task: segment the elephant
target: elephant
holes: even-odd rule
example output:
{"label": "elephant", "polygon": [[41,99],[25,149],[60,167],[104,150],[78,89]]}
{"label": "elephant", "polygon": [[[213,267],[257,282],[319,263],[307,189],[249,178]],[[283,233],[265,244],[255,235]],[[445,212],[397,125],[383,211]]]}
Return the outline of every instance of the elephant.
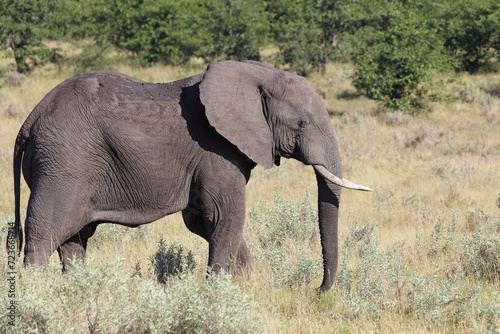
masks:
{"label": "elephant", "polygon": [[337,230],[341,187],[367,191],[371,189],[343,179],[338,144],[326,109],[320,97],[303,77],[256,61],[224,61],[209,64],[205,72],[170,83],[149,83],[113,71],[90,71],[73,76],[52,89],[29,114],[17,135],[14,150],[15,231],[19,253],[22,248],[23,230],[20,224],[20,188],[21,170],[30,192],[24,227],[24,266],[44,266],[53,252],[58,251],[64,272],[73,258],[84,260],[88,241],[100,223],[114,223],[136,228],[181,210],[186,228],[209,242],[208,266],[216,273],[222,270],[238,273],[251,271],[251,256],[243,235],[245,216],[245,188],[253,168],[258,164],[268,169],[280,164],[280,158],[294,158],[314,168],[318,187],[319,226],[324,268],[321,292],[330,289],[336,276],[338,252]]}

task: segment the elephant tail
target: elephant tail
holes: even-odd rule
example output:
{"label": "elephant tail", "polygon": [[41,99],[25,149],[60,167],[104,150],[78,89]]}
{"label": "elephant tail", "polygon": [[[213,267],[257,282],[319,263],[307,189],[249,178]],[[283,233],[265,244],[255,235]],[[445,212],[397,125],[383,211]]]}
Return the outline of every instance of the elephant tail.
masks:
{"label": "elephant tail", "polygon": [[7,249],[11,250],[13,239],[16,240],[18,254],[20,254],[23,243],[23,231],[20,216],[20,196],[21,170],[23,158],[27,145],[29,141],[31,128],[41,115],[49,109],[52,101],[58,89],[53,89],[41,100],[28,116],[21,128],[17,136],[14,148],[13,163],[14,186],[15,204],[15,220],[12,227],[13,227],[9,232],[7,240]]}
{"label": "elephant tail", "polygon": [[13,166],[14,182],[15,208],[15,219],[13,229],[9,230],[7,241],[7,250],[11,250],[11,243],[13,243],[12,239],[16,240],[18,254],[20,254],[22,248],[23,240],[23,232],[20,219],[20,193],[21,171],[21,166],[23,157],[27,144],[29,136],[24,125],[19,132],[16,141],[14,148]]}

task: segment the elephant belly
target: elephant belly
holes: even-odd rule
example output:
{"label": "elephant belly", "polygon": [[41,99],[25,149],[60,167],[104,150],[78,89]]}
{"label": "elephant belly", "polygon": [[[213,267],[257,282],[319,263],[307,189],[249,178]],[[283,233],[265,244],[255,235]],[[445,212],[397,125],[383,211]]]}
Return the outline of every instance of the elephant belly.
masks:
{"label": "elephant belly", "polygon": [[109,223],[114,223],[131,227],[136,227],[145,224],[153,222],[170,214],[180,211],[182,209],[174,208],[164,209],[150,209],[146,211],[140,211],[136,209],[116,210],[101,210],[93,212],[90,218],[90,222]]}
{"label": "elephant belly", "polygon": [[180,181],[187,178],[177,174],[170,177],[162,176],[158,172],[148,171],[148,168],[141,171],[146,175],[139,175],[122,170],[115,173],[107,174],[94,196],[92,200],[92,221],[103,221],[117,223],[129,226],[136,226],[142,224],[151,222],[173,213],[180,211],[187,206],[189,198],[189,183]]}

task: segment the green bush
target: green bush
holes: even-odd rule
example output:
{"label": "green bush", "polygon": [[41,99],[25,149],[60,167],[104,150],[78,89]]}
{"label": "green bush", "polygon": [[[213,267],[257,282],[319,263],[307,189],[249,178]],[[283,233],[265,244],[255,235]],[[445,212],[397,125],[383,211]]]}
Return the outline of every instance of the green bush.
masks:
{"label": "green bush", "polygon": [[200,22],[197,28],[200,40],[194,55],[202,58],[206,61],[227,60],[231,59],[240,61],[248,59],[253,60],[260,60],[260,49],[268,39],[269,29],[269,16],[266,10],[267,2],[260,0],[200,0],[196,20]]}
{"label": "green bush", "polygon": [[239,287],[231,282],[231,277],[228,273],[209,274],[205,283],[197,282],[188,276],[177,280],[170,281],[166,293],[166,304],[168,312],[167,327],[159,327],[160,332],[173,333],[252,333],[258,332],[261,325],[258,320],[258,310],[257,306],[250,296],[243,294]]}
{"label": "green bush", "polygon": [[494,59],[500,60],[500,3],[495,0],[450,0],[442,2],[436,9],[436,27],[444,40],[444,45],[453,55],[458,60],[457,65],[457,69],[467,71],[471,73],[476,72]]}
{"label": "green bush", "polygon": [[155,1],[149,0],[138,0],[123,2],[115,0],[116,4],[115,10],[116,22],[116,28],[110,32],[110,39],[112,43],[135,54],[143,66],[158,62],[169,64],[181,64],[187,62],[199,47],[197,31],[200,27],[195,17],[198,12],[197,1],[185,1],[181,2],[170,0]]}
{"label": "green bush", "polygon": [[269,9],[272,13],[274,17],[273,29],[274,39],[280,51],[277,57],[276,61],[280,64],[286,65],[290,70],[304,76],[309,74],[314,71],[323,70],[327,62],[331,57],[333,51],[333,47],[332,43],[339,31],[339,16],[336,10],[337,6],[335,2],[322,1],[310,1],[301,0],[297,1],[274,1]]}
{"label": "green bush", "polygon": [[[137,281],[130,280],[122,271],[122,261],[117,261],[98,268],[78,262],[73,263],[71,272],[66,275],[61,274],[61,269],[59,265],[52,265],[39,269],[20,269],[21,275],[16,277],[18,281],[16,286],[17,310],[14,328],[4,326],[5,332],[10,328],[15,332],[62,333],[69,331],[76,333],[94,333],[99,330],[112,333],[143,330],[142,320],[146,320],[134,299],[137,293]],[[6,298],[7,294],[3,285],[1,298]]]}
{"label": "green bush", "polygon": [[347,236],[341,252],[342,256],[339,267],[337,283],[347,306],[355,316],[361,315],[369,317],[378,317],[385,310],[400,312],[407,306],[403,292],[406,282],[409,278],[409,264],[402,257],[403,244],[388,250],[382,250],[379,243],[379,238],[375,234],[376,225],[368,225],[362,229],[356,223]]}
{"label": "green bush", "polygon": [[[435,76],[436,71],[449,71],[451,58],[447,53],[440,38],[427,24],[427,7],[422,8],[418,1],[393,2],[384,0],[379,0],[374,3],[347,3],[341,8],[347,17],[346,22],[353,31],[346,35],[342,45],[350,50],[352,60],[356,67],[353,77],[354,86],[366,95],[393,111],[400,110],[405,111],[426,109],[425,101],[439,98],[444,86],[442,81]],[[359,14],[359,11],[370,13],[368,17]],[[374,7],[374,14],[368,8]]]}
{"label": "green bush", "polygon": [[260,228],[256,230],[260,244],[265,248],[274,245],[279,246],[291,242],[296,242],[305,241],[313,243],[319,238],[319,229],[317,219],[317,210],[310,202],[310,195],[307,193],[304,200],[298,202],[293,200],[288,200],[276,192],[274,200],[275,206],[272,208],[267,205],[261,211],[255,210],[251,212],[251,218]]}
{"label": "green bush", "polygon": [[435,225],[430,237],[427,247],[428,251],[428,256],[431,257],[447,256],[454,250],[453,247],[456,243],[455,244],[456,234],[456,222],[454,218],[451,225],[445,225],[443,217],[438,217],[438,221]]}
{"label": "green bush", "polygon": [[196,264],[194,257],[190,250],[187,255],[183,254],[184,250],[182,246],[179,242],[173,244],[168,247],[162,237],[159,242],[157,251],[155,253],[150,259],[153,270],[157,280],[160,283],[166,283],[169,278],[172,277],[178,276],[184,272],[190,272],[195,268]]}
{"label": "green bush", "polygon": [[242,60],[249,59],[259,60],[259,49],[267,36],[269,25],[265,11],[266,3],[262,1],[222,0],[213,1],[201,0],[176,1],[170,0],[153,1],[147,0],[119,1],[103,2],[99,0],[93,0],[87,3],[75,3],[71,8],[84,26],[88,26],[86,19],[93,25],[85,30],[67,30],[67,34],[83,37],[91,37],[99,44],[104,45],[108,43],[133,53],[141,65],[149,65],[159,62],[167,64],[184,64],[194,57],[200,57],[208,61],[227,59]]}
{"label": "green bush", "polygon": [[21,73],[26,73],[32,70],[34,67],[47,61],[52,61],[56,62],[60,57],[56,50],[52,50],[46,47],[42,42],[45,36],[46,21],[49,15],[52,11],[57,11],[55,3],[48,1],[26,0],[17,0],[13,1],[2,0],[0,3],[0,47],[9,47],[13,52],[17,71]]}
{"label": "green bush", "polygon": [[74,57],[71,61],[74,64],[76,73],[79,73],[91,70],[113,70],[115,64],[109,56],[108,51],[110,48],[110,44],[102,45],[97,45],[92,43],[90,44],[84,44],[82,52]]}

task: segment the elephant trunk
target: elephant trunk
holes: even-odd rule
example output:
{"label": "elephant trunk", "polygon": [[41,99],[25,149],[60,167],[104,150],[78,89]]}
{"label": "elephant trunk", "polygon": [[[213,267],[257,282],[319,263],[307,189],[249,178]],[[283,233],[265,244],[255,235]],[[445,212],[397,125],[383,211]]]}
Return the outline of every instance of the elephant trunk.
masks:
{"label": "elephant trunk", "polygon": [[[328,181],[315,169],[318,187],[318,211],[320,236],[322,249],[324,273],[323,280],[320,289],[322,293],[330,289],[336,277],[338,261],[338,223],[339,207],[341,191],[341,187]],[[334,169],[327,168],[338,177],[342,177],[342,170],[340,164]]]}
{"label": "elephant trunk", "polygon": [[322,250],[323,257],[324,275],[323,281],[320,290],[323,292],[330,289],[336,277],[338,261],[338,222],[341,187],[357,190],[366,191],[372,191],[371,188],[356,184],[348,180],[342,179],[342,169],[338,149],[335,144],[334,155],[332,161],[325,166],[319,165],[313,165],[316,175],[318,187],[318,204],[319,226]]}

